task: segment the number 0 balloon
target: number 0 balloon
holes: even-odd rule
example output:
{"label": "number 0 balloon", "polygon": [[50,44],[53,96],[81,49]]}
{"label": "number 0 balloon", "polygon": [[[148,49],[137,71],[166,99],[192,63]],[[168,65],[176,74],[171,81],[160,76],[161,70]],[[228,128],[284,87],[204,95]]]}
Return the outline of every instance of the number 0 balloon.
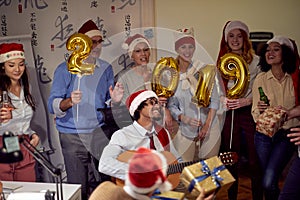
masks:
{"label": "number 0 balloon", "polygon": [[[152,86],[152,90],[158,95],[156,96],[168,98],[174,95],[176,89],[179,81],[179,67],[176,60],[174,58],[170,57],[164,57],[159,60],[156,65],[153,71],[152,76],[152,80],[151,84]],[[163,74],[165,71],[169,71],[171,75],[169,78],[170,78],[168,86],[163,86],[161,82],[162,82],[163,78]]]}
{"label": "number 0 balloon", "polygon": [[227,94],[226,95],[229,99],[233,99],[240,98],[247,90],[249,84],[250,78],[250,76],[247,63],[246,62],[242,57],[236,54],[230,53],[228,53],[221,57],[220,62],[218,65],[218,67],[223,77],[228,80],[235,80],[234,85],[230,88],[227,90]]}
{"label": "number 0 balloon", "polygon": [[73,51],[68,60],[68,71],[73,74],[84,75],[88,75],[93,74],[95,66],[95,64],[85,64],[84,65],[83,60],[87,58],[91,50],[92,46],[92,41],[87,35],[80,33],[75,33],[69,37],[66,43],[66,47],[68,51]]}

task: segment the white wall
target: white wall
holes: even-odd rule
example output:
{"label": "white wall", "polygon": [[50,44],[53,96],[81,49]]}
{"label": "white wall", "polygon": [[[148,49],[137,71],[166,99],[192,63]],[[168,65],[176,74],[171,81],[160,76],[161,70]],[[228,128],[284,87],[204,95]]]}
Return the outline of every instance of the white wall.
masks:
{"label": "white wall", "polygon": [[300,43],[300,1],[298,0],[243,0],[160,0],[155,0],[155,8],[156,26],[173,29],[194,27],[196,39],[208,52],[215,61],[219,50],[219,44],[221,39],[223,27],[228,20],[240,20],[244,22],[248,25],[251,32],[256,31],[267,31],[272,32],[277,35],[284,35],[294,39],[299,47]]}

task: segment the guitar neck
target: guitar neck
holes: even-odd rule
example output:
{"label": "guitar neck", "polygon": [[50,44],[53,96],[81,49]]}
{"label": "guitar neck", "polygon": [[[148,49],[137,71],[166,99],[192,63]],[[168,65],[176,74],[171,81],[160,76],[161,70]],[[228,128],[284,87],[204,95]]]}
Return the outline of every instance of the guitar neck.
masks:
{"label": "guitar neck", "polygon": [[194,164],[200,161],[200,160],[196,161],[190,161],[178,163],[171,164],[168,166],[167,175],[175,174],[177,173],[181,173],[183,171],[184,167]]}

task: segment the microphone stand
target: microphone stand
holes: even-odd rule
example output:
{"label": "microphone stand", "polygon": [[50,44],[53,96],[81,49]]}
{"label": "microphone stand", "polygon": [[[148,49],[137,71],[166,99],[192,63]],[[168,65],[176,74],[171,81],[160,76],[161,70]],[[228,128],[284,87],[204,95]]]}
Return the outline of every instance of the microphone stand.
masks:
{"label": "microphone stand", "polygon": [[[63,200],[63,196],[62,179],[61,169],[58,168],[53,166],[54,165],[32,145],[26,138],[22,137],[19,140],[20,144],[27,149],[32,156],[37,160],[37,162],[46,168],[48,172],[50,172],[53,177],[55,177],[56,187],[57,196],[57,200],[60,200],[60,198],[61,196],[61,200],[62,200]],[[58,182],[60,186],[60,188],[59,189]]]}

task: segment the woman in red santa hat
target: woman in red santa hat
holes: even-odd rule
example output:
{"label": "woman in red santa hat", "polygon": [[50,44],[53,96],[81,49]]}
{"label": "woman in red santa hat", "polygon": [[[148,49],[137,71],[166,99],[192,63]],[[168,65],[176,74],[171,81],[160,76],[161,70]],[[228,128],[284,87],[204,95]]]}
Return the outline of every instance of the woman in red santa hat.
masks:
{"label": "woman in red santa hat", "polygon": [[[246,156],[249,162],[249,175],[252,180],[252,193],[253,199],[262,199],[262,191],[260,182],[261,182],[259,166],[254,144],[255,124],[251,115],[252,95],[252,89],[253,81],[260,71],[258,66],[259,58],[254,52],[249,36],[249,29],[247,25],[240,21],[236,20],[234,21],[229,21],[225,24],[221,41],[219,53],[217,60],[217,65],[220,65],[223,56],[227,53],[233,53],[243,57],[248,66],[250,77],[249,85],[244,95],[237,99],[221,98],[222,104],[226,113],[224,125],[222,132],[221,152],[233,151],[238,153],[240,157],[243,146],[245,148],[248,155]],[[233,200],[237,199],[238,187],[238,165],[236,164],[232,166],[227,166],[237,181],[232,185],[228,191],[228,197]],[[232,80],[223,79],[224,87],[226,90],[234,85],[234,81]],[[246,144],[242,143],[243,140]]]}
{"label": "woman in red santa hat", "polygon": [[[2,135],[5,131],[9,131],[16,135],[25,137],[25,139],[28,139],[33,146],[37,146],[39,142],[39,136],[30,128],[30,124],[35,108],[34,100],[30,92],[29,80],[27,70],[25,63],[25,58],[23,46],[22,44],[14,43],[4,43],[0,45],[0,90],[1,94],[7,92],[10,104],[10,112],[5,108],[1,108],[1,118],[0,135]],[[35,161],[31,154],[22,146],[20,146],[23,156],[23,160],[19,162],[8,164],[0,164],[0,180],[13,181],[28,181],[32,182],[36,181],[35,166]],[[0,146],[2,147],[2,136],[0,136]]]}
{"label": "woman in red santa hat", "polygon": [[[149,64],[150,60],[151,51],[151,47],[149,41],[143,35],[139,34],[135,34],[135,35],[128,37],[122,45],[123,49],[127,50],[128,54],[130,58],[133,62],[132,66],[127,68],[118,75],[118,82],[122,83],[124,90],[124,95],[122,101],[124,105],[129,95],[137,91],[144,89],[151,90],[151,80],[153,68],[154,66]],[[172,118],[168,109],[165,109],[165,117],[164,121],[167,129],[172,132]],[[165,105],[167,102],[167,98],[159,97],[159,100],[162,105]]]}
{"label": "woman in red santa hat", "polygon": [[174,139],[174,145],[185,161],[204,159],[218,155],[221,140],[219,132],[220,132],[220,128],[218,118],[215,117],[217,111],[219,107],[219,97],[217,89],[218,85],[216,81],[212,81],[214,82],[210,98],[210,104],[206,107],[199,108],[197,104],[193,103],[191,99],[195,94],[199,76],[199,71],[207,65],[193,58],[196,48],[196,41],[195,41],[193,28],[188,29],[180,29],[174,33],[175,45],[175,50],[178,54],[177,59],[180,71],[180,80],[175,93],[169,100],[168,107],[174,119],[176,119],[179,124],[179,129]]}
{"label": "woman in red santa hat", "polygon": [[[283,107],[289,110],[298,105],[298,79],[293,79],[293,75],[296,74],[299,78],[299,57],[297,47],[289,38],[282,36],[275,36],[268,41],[266,45],[262,48],[260,62],[260,67],[262,71],[255,79],[253,85],[253,96],[252,115],[255,121],[257,122],[259,115],[266,110],[269,106],[274,107]],[[269,200],[278,199],[280,191],[279,184],[278,186],[280,175],[292,157],[295,152],[295,146],[287,136],[291,128],[300,126],[300,122],[299,118],[289,118],[276,132],[272,138],[258,131],[256,131],[254,140],[256,149],[263,172],[262,188],[264,189],[265,196],[265,200]],[[269,105],[260,100],[260,96],[257,87],[262,87],[269,100]]]}

